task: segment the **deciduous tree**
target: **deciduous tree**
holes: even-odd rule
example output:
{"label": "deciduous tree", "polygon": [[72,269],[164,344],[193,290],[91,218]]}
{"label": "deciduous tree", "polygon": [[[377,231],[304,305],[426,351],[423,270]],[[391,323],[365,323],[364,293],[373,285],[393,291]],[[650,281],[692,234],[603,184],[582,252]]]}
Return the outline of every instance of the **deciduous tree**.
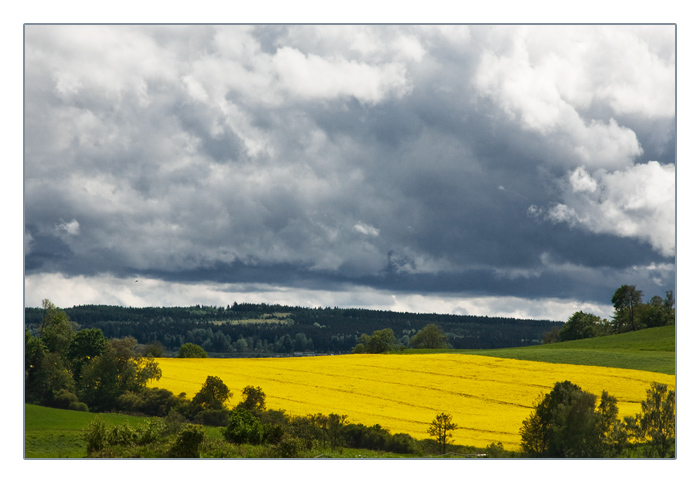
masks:
{"label": "deciduous tree", "polygon": [[421,349],[441,349],[450,347],[447,341],[447,337],[436,324],[428,324],[410,339],[410,343],[411,347]]}
{"label": "deciduous tree", "polygon": [[641,403],[642,412],[633,420],[628,420],[632,430],[640,441],[648,443],[650,457],[674,457],[675,453],[675,391],[668,389],[667,385],[654,382],[647,391],[647,399]]}
{"label": "deciduous tree", "polygon": [[533,413],[523,422],[520,432],[522,452],[528,457],[571,458],[601,457],[614,455],[622,445],[620,430],[621,424],[617,418],[617,408],[615,398],[603,392],[600,406],[596,409],[596,396],[568,381],[556,383],[551,392],[537,399]]}
{"label": "deciduous tree", "polygon": [[184,343],[180,348],[178,355],[179,358],[207,358],[208,356],[205,350],[201,347],[193,343]]}
{"label": "deciduous tree", "polygon": [[257,411],[265,411],[265,398],[266,396],[261,387],[246,386],[242,391],[243,399],[237,406],[254,412]]}
{"label": "deciduous tree", "polygon": [[445,454],[447,444],[451,441],[452,435],[452,431],[456,429],[457,425],[452,420],[452,415],[444,413],[440,413],[433,419],[427,432],[431,436],[436,440],[443,454]]}
{"label": "deciduous tree", "polygon": [[632,330],[636,330],[639,328],[638,319],[637,308],[642,302],[643,291],[637,290],[635,285],[622,285],[614,294],[611,301],[615,308],[615,314],[613,318],[616,332],[624,332]]}
{"label": "deciduous tree", "polygon": [[220,410],[224,409],[226,401],[232,396],[231,392],[224,382],[217,376],[207,376],[206,380],[201,389],[196,393],[191,402],[194,413],[205,410]]}

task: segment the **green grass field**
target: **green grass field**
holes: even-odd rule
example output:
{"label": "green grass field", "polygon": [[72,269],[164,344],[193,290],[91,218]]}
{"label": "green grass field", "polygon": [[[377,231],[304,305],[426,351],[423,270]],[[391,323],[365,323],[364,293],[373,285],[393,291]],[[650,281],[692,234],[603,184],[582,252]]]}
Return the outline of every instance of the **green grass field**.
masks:
{"label": "green grass field", "polygon": [[[96,415],[93,413],[63,410],[33,405],[25,403],[25,458],[43,458],[82,457],[86,456],[86,445],[82,438],[82,431]],[[126,422],[137,424],[138,418],[115,414],[103,414],[102,416],[111,424],[120,424]]]}
{"label": "green grass field", "polygon": [[[86,445],[83,439],[83,431],[95,417],[99,415],[110,425],[122,424],[126,423],[135,428],[143,422],[144,417],[132,416],[110,413],[92,413],[57,409],[29,404],[25,404],[25,458],[80,458],[86,456]],[[205,427],[207,437],[214,440],[224,440],[219,427]]]}
{"label": "green grass field", "polygon": [[401,353],[449,352],[470,354],[531,361],[610,367],[641,370],[666,374],[675,375],[676,358],[675,353],[675,326],[666,326],[626,333],[588,339],[517,348],[478,350],[406,350]]}

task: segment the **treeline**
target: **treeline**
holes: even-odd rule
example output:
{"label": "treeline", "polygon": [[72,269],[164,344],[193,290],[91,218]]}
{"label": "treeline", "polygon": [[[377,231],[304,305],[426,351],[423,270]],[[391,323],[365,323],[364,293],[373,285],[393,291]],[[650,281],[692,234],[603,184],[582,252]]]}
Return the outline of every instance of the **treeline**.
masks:
{"label": "treeline", "polygon": [[637,289],[635,285],[623,285],[616,290],[611,299],[615,311],[611,321],[593,314],[580,311],[573,314],[562,327],[555,326],[544,338],[543,343],[561,342],[617,334],[649,328],[675,324],[675,301],[673,289],[665,292],[665,299],[658,295],[652,296],[647,303],[643,302],[643,292]]}
{"label": "treeline", "polygon": [[[189,307],[158,307],[136,308],[101,305],[86,305],[63,309],[70,319],[83,328],[98,328],[108,338],[134,337],[141,344],[158,342],[171,354],[187,343],[197,344],[210,353],[224,354],[228,356],[264,354],[291,354],[295,352],[334,353],[350,353],[359,342],[362,334],[385,328],[392,330],[400,344],[410,348],[411,338],[428,324],[436,324],[443,330],[450,346],[456,349],[478,349],[516,347],[542,343],[544,334],[563,323],[549,320],[529,320],[499,317],[404,313],[376,310],[329,308],[309,308],[262,304],[240,304],[235,303],[224,307],[195,306]],[[25,308],[25,324],[30,333],[37,335],[43,316],[42,308]]]}
{"label": "treeline", "polygon": [[[181,400],[179,405],[171,408],[166,416],[149,419],[135,428],[125,424],[108,427],[105,421],[98,416],[90,424],[84,433],[88,457],[123,457],[176,458],[223,457],[292,458],[342,455],[345,449],[350,448],[417,456],[444,454],[447,448],[448,431],[454,429],[454,425],[440,425],[442,414],[431,423],[428,434],[439,434],[436,438],[419,440],[405,433],[394,434],[377,424],[371,426],[351,422],[347,415],[315,413],[302,416],[290,416],[283,410],[266,409],[265,394],[260,387],[246,386],[242,392],[242,400],[230,410],[224,405],[234,396],[217,376],[208,376],[202,387],[190,401]],[[513,454],[494,444],[482,456],[502,457]],[[220,427],[221,438],[208,438],[203,426]],[[452,449],[472,451],[476,448],[448,445]]]}

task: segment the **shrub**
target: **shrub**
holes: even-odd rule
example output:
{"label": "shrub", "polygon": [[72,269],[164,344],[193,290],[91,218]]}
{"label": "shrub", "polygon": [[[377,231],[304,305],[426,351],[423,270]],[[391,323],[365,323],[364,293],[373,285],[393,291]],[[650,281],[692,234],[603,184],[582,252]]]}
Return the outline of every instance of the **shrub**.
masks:
{"label": "shrub", "polygon": [[165,426],[164,429],[165,434],[177,434],[181,430],[185,423],[186,419],[183,415],[176,410],[172,409],[163,419],[163,422]]}
{"label": "shrub", "polygon": [[384,450],[391,452],[405,454],[414,454],[420,452],[420,451],[414,438],[405,433],[399,433],[390,436],[386,441]]}
{"label": "shrub", "polygon": [[144,445],[152,443],[158,440],[162,434],[166,433],[166,423],[160,418],[150,418],[140,425],[138,427],[136,431],[136,442],[140,445]]}
{"label": "shrub", "polygon": [[223,432],[224,437],[227,441],[239,444],[260,444],[264,441],[265,429],[260,420],[244,408],[236,408],[231,414],[228,425]]}
{"label": "shrub", "polygon": [[305,442],[299,438],[288,436],[284,436],[274,448],[273,453],[273,457],[284,458],[296,458],[300,456],[305,448]]}
{"label": "shrub", "polygon": [[68,409],[71,410],[77,411],[88,412],[89,411],[88,407],[85,403],[77,401],[75,402],[71,402],[69,405]]}
{"label": "shrub", "polygon": [[204,440],[204,431],[201,425],[187,424],[178,434],[175,442],[168,452],[168,457],[175,458],[199,458],[200,454],[200,447]]}
{"label": "shrub", "polygon": [[107,427],[106,422],[102,418],[98,416],[91,421],[84,433],[84,439],[86,442],[86,447],[88,456],[94,453],[103,451],[107,444]]}
{"label": "shrub", "polygon": [[208,356],[205,350],[201,347],[195,344],[191,343],[184,343],[180,348],[178,355],[179,358],[207,358]]}
{"label": "shrub", "polygon": [[107,441],[110,446],[127,446],[136,445],[138,441],[138,433],[127,423],[116,425],[107,432]]}
{"label": "shrub", "polygon": [[59,390],[57,394],[54,397],[53,406],[57,408],[63,409],[67,409],[74,403],[78,403],[78,397],[74,393],[64,388]]}
{"label": "shrub", "polygon": [[194,423],[209,426],[222,427],[226,427],[228,424],[230,413],[230,411],[225,409],[219,410],[215,410],[211,409],[199,412],[195,417],[193,421]]}

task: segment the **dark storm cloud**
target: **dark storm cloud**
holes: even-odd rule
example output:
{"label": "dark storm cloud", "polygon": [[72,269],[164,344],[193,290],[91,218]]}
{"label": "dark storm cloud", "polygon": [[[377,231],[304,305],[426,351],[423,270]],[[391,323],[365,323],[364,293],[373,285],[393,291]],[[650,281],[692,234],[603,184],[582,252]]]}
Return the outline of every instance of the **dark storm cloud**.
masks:
{"label": "dark storm cloud", "polygon": [[[340,289],[353,285],[410,293],[553,297],[609,303],[610,291],[623,283],[637,283],[653,295],[673,286],[675,247],[669,229],[668,177],[674,174],[675,115],[663,99],[673,99],[672,55],[654,44],[673,42],[673,33],[653,36],[645,28],[595,31],[503,27],[339,26],[259,26],[205,26],[27,26],[26,49],[25,267],[28,274],[144,276],[176,282],[267,283],[318,290]],[[599,77],[596,72],[614,68],[616,55],[657,55],[647,66],[648,83]],[[650,92],[662,100],[632,103],[621,85],[643,99]],[[589,50],[568,55],[566,48],[582,45]],[[60,229],[60,220],[75,221],[72,230]],[[562,41],[552,46],[551,34]]]}

